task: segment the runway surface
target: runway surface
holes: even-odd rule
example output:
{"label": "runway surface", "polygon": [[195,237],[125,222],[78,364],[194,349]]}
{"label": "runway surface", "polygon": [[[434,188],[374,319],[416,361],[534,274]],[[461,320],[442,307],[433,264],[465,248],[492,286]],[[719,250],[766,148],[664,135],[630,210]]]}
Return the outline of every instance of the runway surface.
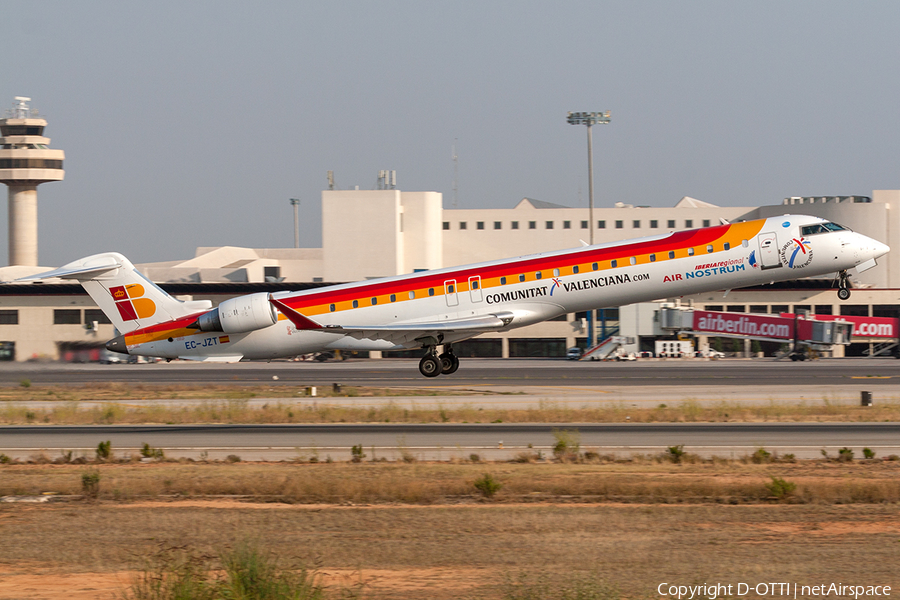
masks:
{"label": "runway surface", "polygon": [[384,387],[448,387],[491,385],[533,386],[692,386],[698,388],[747,386],[760,387],[864,384],[872,387],[900,385],[900,361],[893,359],[835,359],[798,363],[768,359],[751,360],[687,361],[586,362],[540,359],[463,359],[459,371],[452,375],[426,379],[418,373],[416,359],[388,359],[384,360],[356,360],[321,363],[286,362],[221,364],[202,364],[182,362],[130,365],[10,363],[0,364],[0,385],[18,385],[25,378],[32,384],[89,384],[97,382],[123,382],[165,384],[234,384],[243,385],[265,382],[271,385],[324,386],[339,383],[344,385]]}
{"label": "runway surface", "polygon": [[669,446],[684,445],[686,450],[704,455],[733,457],[751,453],[759,447],[783,453],[791,452],[800,457],[818,457],[823,447],[835,455],[839,447],[850,447],[861,457],[863,447],[868,447],[881,456],[900,453],[900,423],[666,423],[660,424],[374,424],[298,425],[90,426],[17,426],[0,428],[0,450],[8,454],[25,457],[43,450],[51,459],[63,450],[77,450],[90,456],[100,441],[111,440],[113,449],[126,454],[136,451],[145,443],[166,450],[167,455],[197,457],[204,451],[212,458],[235,454],[247,459],[281,460],[317,454],[324,460],[327,455],[346,461],[353,445],[361,445],[368,451],[393,460],[407,453],[422,459],[448,459],[455,455],[465,459],[473,451],[489,458],[509,458],[530,448],[548,453],[555,443],[554,430],[577,430],[582,448],[621,454],[662,452]]}

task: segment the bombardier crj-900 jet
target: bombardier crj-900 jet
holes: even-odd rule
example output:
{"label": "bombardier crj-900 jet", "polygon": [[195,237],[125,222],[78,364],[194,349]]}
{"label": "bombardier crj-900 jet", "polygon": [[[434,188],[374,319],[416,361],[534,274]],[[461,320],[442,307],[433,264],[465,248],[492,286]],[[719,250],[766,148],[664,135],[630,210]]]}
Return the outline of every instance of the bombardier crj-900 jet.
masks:
{"label": "bombardier crj-900 jet", "polygon": [[302,291],[260,292],[226,300],[213,309],[210,301],[179,301],[148,280],[120,253],[97,254],[22,280],[55,278],[77,279],[122,334],[107,343],[109,350],[133,355],[217,362],[272,359],[325,350],[375,350],[424,349],[418,370],[427,377],[454,373],[460,365],[451,345],[487,332],[501,332],[548,320],[564,314],[717,290],[725,290],[835,272],[839,298],[849,298],[848,269],[866,270],[890,250],[886,245],[834,223],[810,216],[785,215],[611,243]]}

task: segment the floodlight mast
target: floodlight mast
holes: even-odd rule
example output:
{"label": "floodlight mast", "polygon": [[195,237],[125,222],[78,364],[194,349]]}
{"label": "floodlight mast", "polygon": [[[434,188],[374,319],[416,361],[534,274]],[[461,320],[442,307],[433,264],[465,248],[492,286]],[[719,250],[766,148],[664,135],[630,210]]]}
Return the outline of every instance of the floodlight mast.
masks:
{"label": "floodlight mast", "polygon": [[[610,123],[610,111],[603,112],[568,112],[567,123],[574,125],[585,125],[587,129],[588,163],[589,187],[589,244],[594,245],[594,230],[595,226],[593,209],[594,205],[593,194],[593,169],[592,146],[592,125]],[[594,311],[590,309],[587,313],[588,337],[588,350],[595,345]],[[605,317],[603,326],[605,332]]]}
{"label": "floodlight mast", "polygon": [[588,161],[589,189],[589,228],[590,244],[594,245],[594,227],[595,229],[593,210],[594,205],[593,196],[593,170],[592,147],[592,126],[598,124],[606,124],[610,123],[610,111],[603,112],[568,112],[567,123],[574,125],[585,125],[587,129]]}
{"label": "floodlight mast", "polygon": [[290,198],[290,204],[292,205],[294,214],[294,248],[300,248],[299,239],[300,238],[299,231],[299,210],[300,200],[295,198]]}

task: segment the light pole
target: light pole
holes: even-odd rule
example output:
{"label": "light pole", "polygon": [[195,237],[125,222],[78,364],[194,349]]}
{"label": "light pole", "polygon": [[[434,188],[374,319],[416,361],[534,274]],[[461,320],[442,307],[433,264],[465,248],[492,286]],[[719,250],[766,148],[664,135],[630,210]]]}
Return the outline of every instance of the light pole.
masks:
{"label": "light pole", "polygon": [[[593,194],[593,169],[592,146],[592,126],[596,124],[610,124],[610,111],[605,112],[568,112],[567,123],[574,125],[585,125],[587,129],[588,161],[589,189],[589,236],[590,244],[594,245],[594,230],[595,226],[593,210],[594,205]],[[588,334],[588,350],[595,345],[594,333],[594,311],[590,310],[587,314]],[[605,317],[603,330],[605,334]]]}
{"label": "light pole", "polygon": [[291,198],[289,203],[293,206],[294,216],[294,248],[300,248],[299,239],[299,209],[300,201],[299,199]]}
{"label": "light pole", "polygon": [[589,187],[589,216],[590,244],[593,245],[594,241],[594,227],[593,208],[594,204],[593,199],[593,170],[592,147],[592,126],[596,124],[606,124],[610,123],[610,111],[604,112],[569,112],[567,118],[568,123],[574,125],[586,125],[587,129],[588,161]]}

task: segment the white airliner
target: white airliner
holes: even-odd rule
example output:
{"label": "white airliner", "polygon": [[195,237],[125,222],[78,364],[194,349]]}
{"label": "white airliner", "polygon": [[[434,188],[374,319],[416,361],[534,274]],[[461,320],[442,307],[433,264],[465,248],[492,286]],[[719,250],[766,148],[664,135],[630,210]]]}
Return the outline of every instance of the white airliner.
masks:
{"label": "white airliner", "polygon": [[133,355],[221,362],[273,359],[324,350],[392,350],[422,348],[426,352],[418,367],[425,377],[454,373],[460,365],[451,345],[487,332],[506,331],[571,313],[716,290],[724,290],[836,272],[840,299],[850,297],[847,269],[867,270],[890,249],[886,245],[836,224],[811,216],[786,215],[778,217],[730,224],[611,243],[296,292],[256,293],[230,299],[213,308],[210,301],[178,301],[147,279],[120,253],[97,254],[22,280],[57,278],[78,280],[122,334],[106,344],[110,350]]}

